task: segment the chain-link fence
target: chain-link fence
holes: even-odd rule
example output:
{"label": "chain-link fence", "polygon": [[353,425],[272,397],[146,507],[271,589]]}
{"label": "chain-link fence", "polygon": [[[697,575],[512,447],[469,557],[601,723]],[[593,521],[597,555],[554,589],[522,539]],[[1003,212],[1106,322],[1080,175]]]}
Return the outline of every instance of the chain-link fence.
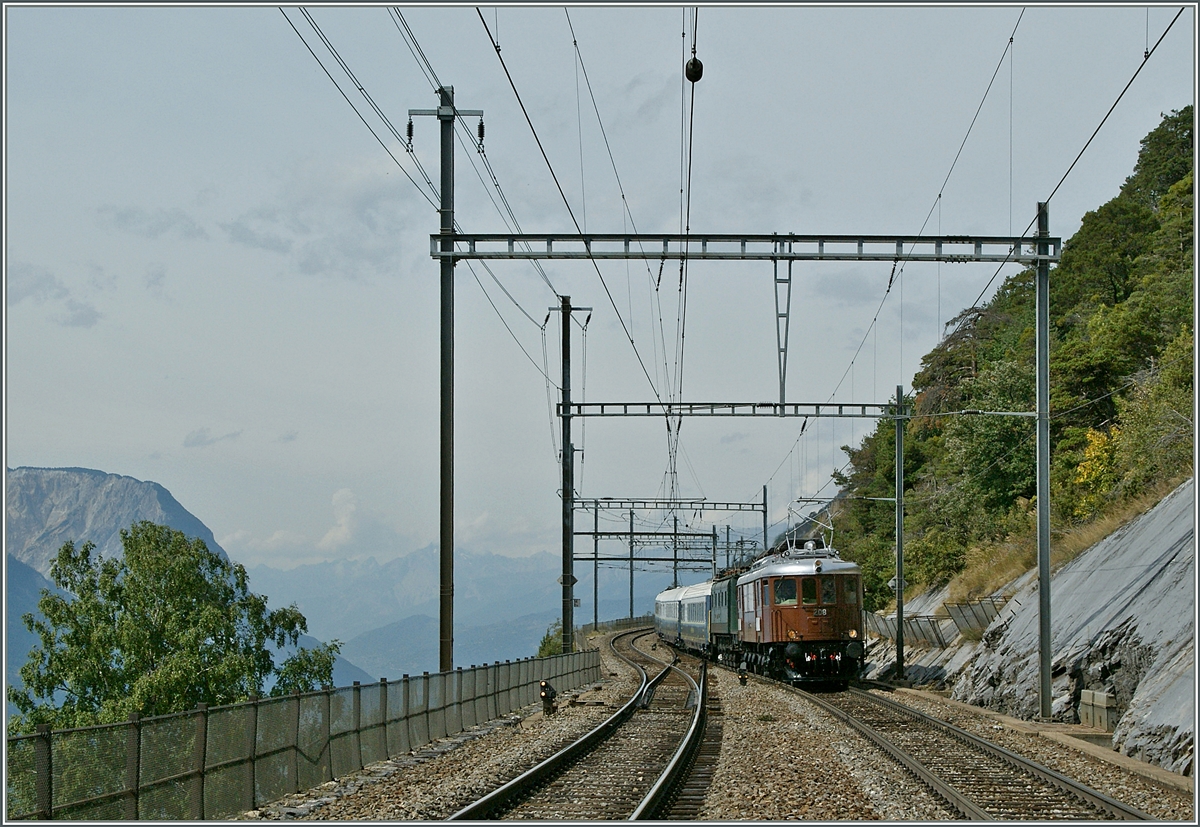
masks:
{"label": "chain-link fence", "polygon": [[89,820],[222,818],[353,772],[369,764],[411,750],[536,702],[538,681],[550,680],[562,691],[601,679],[598,649],[570,654],[485,665],[443,673],[406,676],[400,681],[320,690],[208,709],[205,704],[187,712],[142,719],[135,715],[127,722],[69,730],[39,729],[38,733],[7,738],[7,819]]}

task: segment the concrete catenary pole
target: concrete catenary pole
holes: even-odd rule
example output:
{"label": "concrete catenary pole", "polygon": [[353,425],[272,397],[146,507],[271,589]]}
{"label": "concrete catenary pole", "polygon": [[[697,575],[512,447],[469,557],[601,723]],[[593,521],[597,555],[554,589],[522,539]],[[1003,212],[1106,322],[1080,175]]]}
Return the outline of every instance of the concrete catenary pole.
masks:
{"label": "concrete catenary pole", "polygon": [[[1051,650],[1050,551],[1050,501],[1049,478],[1050,459],[1049,406],[1049,261],[1042,257],[1037,263],[1036,292],[1036,391],[1037,421],[1036,446],[1037,450],[1036,505],[1039,588],[1039,677],[1040,716],[1048,721],[1052,714]],[[1038,202],[1038,236],[1048,237],[1048,202]],[[1038,242],[1037,254],[1044,257],[1049,254],[1049,244]]]}
{"label": "concrete catenary pole", "polygon": [[598,542],[599,538],[598,523],[598,517],[599,505],[597,501],[594,507],[593,544],[593,630],[598,630]]}
{"label": "concrete catenary pole", "polygon": [[678,515],[674,516],[673,529],[672,557],[673,561],[673,578],[672,587],[675,588],[679,586],[678,575]]}
{"label": "concrete catenary pole", "polygon": [[632,509],[629,514],[629,575],[630,579],[629,586],[629,616],[631,620],[634,616],[635,607],[634,598],[634,512]]}
{"label": "concrete catenary pole", "polygon": [[764,554],[769,551],[768,530],[768,501],[767,486],[763,485],[763,546]]}

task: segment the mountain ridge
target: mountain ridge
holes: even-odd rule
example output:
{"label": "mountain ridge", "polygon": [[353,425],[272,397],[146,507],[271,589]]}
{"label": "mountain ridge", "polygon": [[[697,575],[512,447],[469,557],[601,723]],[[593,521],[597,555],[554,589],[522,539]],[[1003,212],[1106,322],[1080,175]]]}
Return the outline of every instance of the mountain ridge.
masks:
{"label": "mountain ridge", "polygon": [[7,521],[5,543],[7,554],[30,566],[45,577],[49,577],[51,564],[64,542],[93,542],[99,555],[107,558],[122,554],[120,531],[143,519],[168,526],[205,542],[206,546],[225,560],[230,558],[203,522],[184,508],[166,488],[157,482],[139,480],[133,477],[80,467],[49,468],[24,467],[6,468],[6,501]]}

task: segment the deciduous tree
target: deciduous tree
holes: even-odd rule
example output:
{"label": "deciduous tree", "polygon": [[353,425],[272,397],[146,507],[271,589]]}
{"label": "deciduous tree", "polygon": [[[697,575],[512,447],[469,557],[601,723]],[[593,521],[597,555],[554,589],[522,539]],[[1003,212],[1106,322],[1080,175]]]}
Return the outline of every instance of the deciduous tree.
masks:
{"label": "deciduous tree", "polygon": [[273,650],[295,645],[308,624],[295,605],[271,610],[266,597],[250,592],[246,570],[210,551],[203,542],[168,527],[142,521],[121,532],[124,557],[100,559],[91,542],[63,544],[51,568],[52,580],[65,595],[44,590],[38,606],[42,617],[26,614],[23,623],[41,639],[21,671],[24,689],[8,688],[8,699],[22,712],[15,728],[27,730],[40,723],[66,727],[123,720],[133,711],[148,716],[190,709],[200,702],[216,705],[240,701],[261,692],[269,679],[277,678],[276,690],[308,689],[331,681],[333,660],[341,645],[337,641],[297,652],[277,667]]}

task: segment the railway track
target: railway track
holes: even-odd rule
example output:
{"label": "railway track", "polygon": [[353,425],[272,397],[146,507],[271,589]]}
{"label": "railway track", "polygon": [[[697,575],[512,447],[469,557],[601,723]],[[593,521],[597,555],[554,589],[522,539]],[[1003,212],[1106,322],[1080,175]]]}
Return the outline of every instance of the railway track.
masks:
{"label": "railway track", "polygon": [[1024,758],[944,722],[892,701],[856,689],[822,697],[788,687],[847,723],[881,747],[968,820],[1026,819],[1047,820],[1150,820],[1150,816]]}
{"label": "railway track", "polygon": [[680,820],[691,821],[698,820],[706,799],[720,755],[723,732],[723,710],[720,698],[714,686],[706,681],[704,696],[705,706],[705,719],[702,738],[689,765],[686,769],[683,777],[669,798],[662,818],[669,820]]}
{"label": "railway track", "polygon": [[[452,815],[450,820],[481,819],[560,820],[654,818],[665,812],[678,787],[680,778],[690,765],[703,732],[704,712],[704,668],[695,665],[689,670],[676,664],[677,658],[667,649],[648,652],[633,645],[635,639],[654,640],[653,634],[640,630],[614,637],[610,643],[616,653],[641,672],[641,686],[628,703],[604,723],[542,763]],[[668,652],[669,662],[661,658]]]}

